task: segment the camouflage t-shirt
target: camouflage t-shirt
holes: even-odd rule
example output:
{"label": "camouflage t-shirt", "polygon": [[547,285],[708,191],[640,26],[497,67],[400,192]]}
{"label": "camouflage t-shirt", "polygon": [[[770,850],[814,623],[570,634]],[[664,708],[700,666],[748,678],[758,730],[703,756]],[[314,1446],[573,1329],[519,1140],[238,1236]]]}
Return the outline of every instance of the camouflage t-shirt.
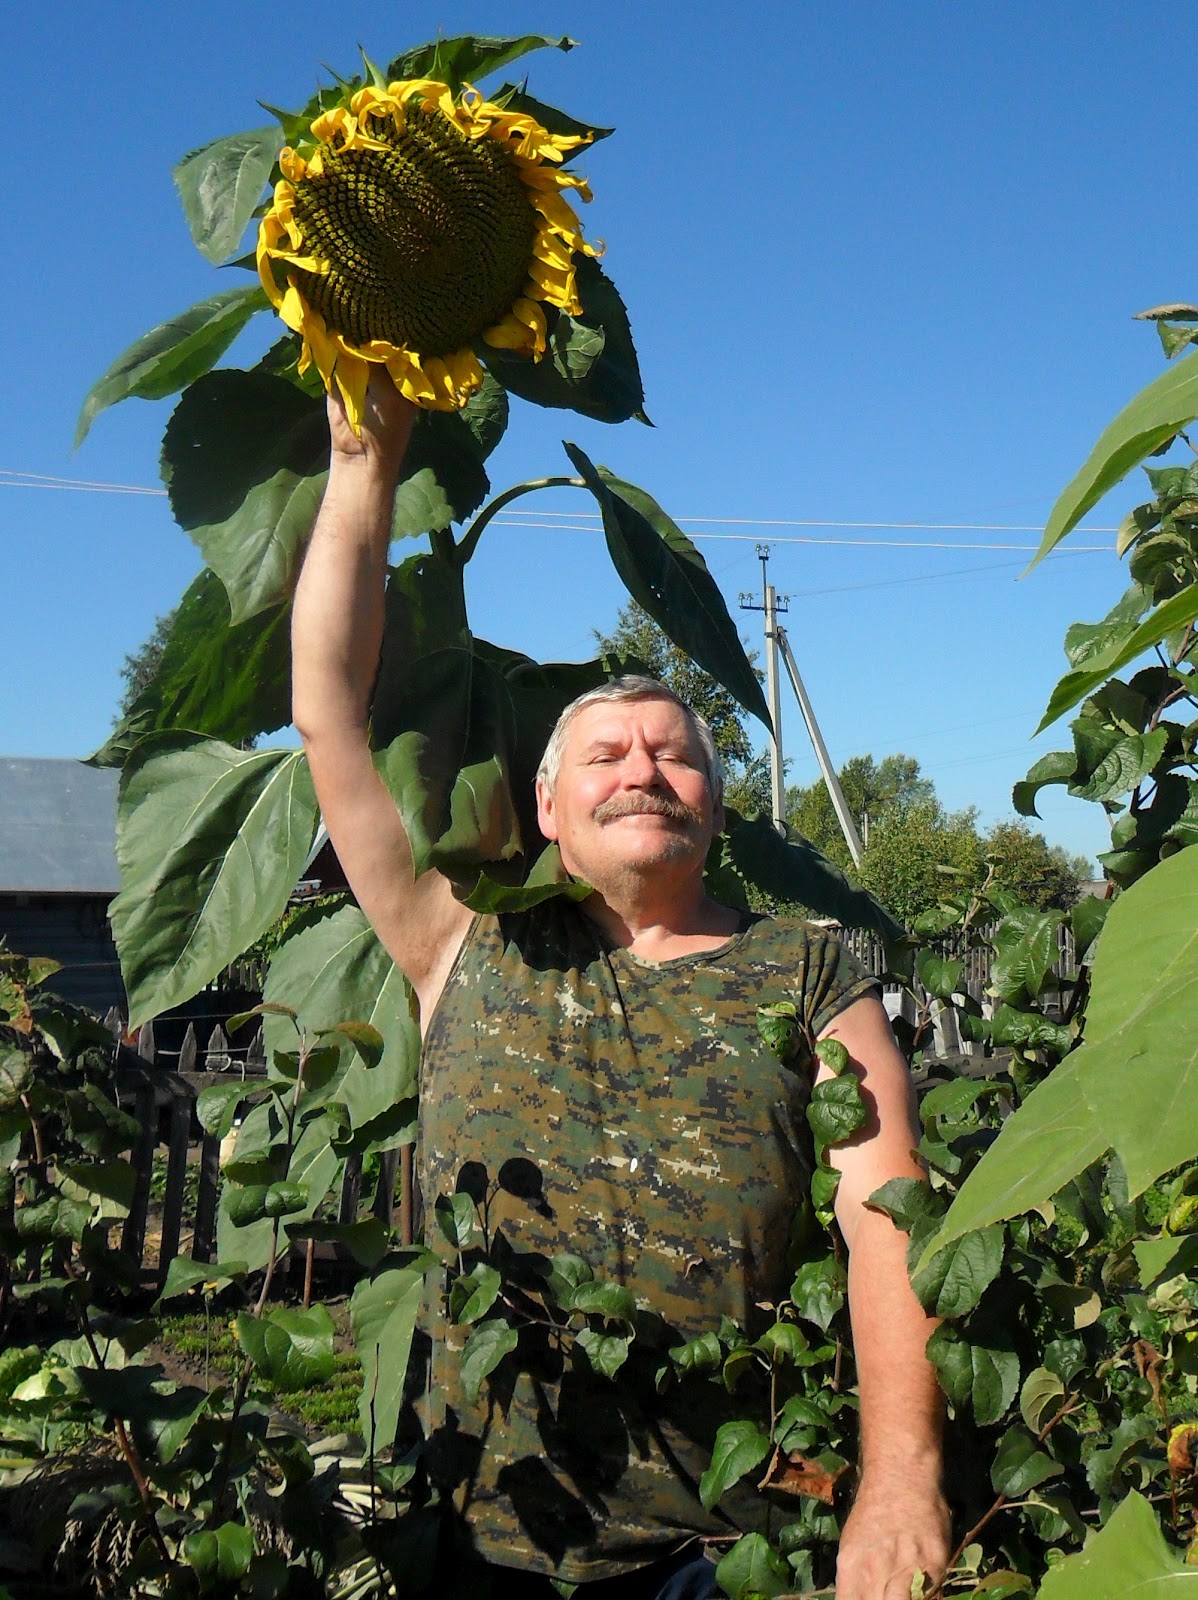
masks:
{"label": "camouflage t-shirt", "polygon": [[[809,1186],[814,1154],[804,1115],[813,1077],[809,1051],[786,1066],[758,1040],[755,1009],[764,1003],[793,999],[812,1037],[875,984],[833,937],[802,921],[745,918],[741,932],[714,951],[653,963],[611,945],[578,906],[556,899],[527,913],[475,920],[428,1029],[422,1068],[421,1185],[428,1218],[438,1197],[464,1191],[476,1197],[492,1253],[514,1261],[572,1253],[666,1320],[670,1344],[716,1329],[725,1315],[750,1331],[762,1323],[757,1303],[786,1296],[791,1230]],[[427,1413],[432,1471],[452,1493],[474,1548],[486,1560],[579,1582],[612,1576],[659,1558],[696,1535],[725,1535],[758,1527],[762,1498],[742,1486],[705,1513],[696,1488],[720,1422],[745,1411],[705,1377],[658,1392],[653,1378],[664,1357],[633,1342],[631,1357],[613,1380],[594,1373],[546,1328],[531,1328],[471,1402],[462,1388],[460,1351],[472,1329],[446,1322],[441,1274],[431,1273],[423,1323],[431,1342]]]}

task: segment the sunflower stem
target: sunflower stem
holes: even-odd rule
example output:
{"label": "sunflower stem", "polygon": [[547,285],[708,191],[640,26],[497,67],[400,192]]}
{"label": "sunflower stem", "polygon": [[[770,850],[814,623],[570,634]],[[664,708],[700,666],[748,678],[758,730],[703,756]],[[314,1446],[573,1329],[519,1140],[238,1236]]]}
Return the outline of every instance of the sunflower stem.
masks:
{"label": "sunflower stem", "polygon": [[551,476],[535,480],[530,480],[504,491],[481,510],[456,546],[456,557],[463,565],[471,559],[483,530],[494,515],[513,500],[527,493],[548,488],[566,487],[587,488],[583,478],[566,476]]}

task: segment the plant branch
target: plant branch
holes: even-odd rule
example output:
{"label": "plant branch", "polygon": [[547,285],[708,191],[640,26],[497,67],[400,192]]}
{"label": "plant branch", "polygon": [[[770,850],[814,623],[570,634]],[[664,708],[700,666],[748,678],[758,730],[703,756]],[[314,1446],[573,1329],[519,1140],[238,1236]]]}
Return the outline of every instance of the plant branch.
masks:
{"label": "plant branch", "polygon": [[463,565],[471,559],[483,530],[498,511],[515,499],[530,492],[547,488],[564,487],[586,488],[585,480],[570,476],[550,476],[541,479],[531,480],[508,489],[496,497],[479,512],[455,547],[455,559]]}

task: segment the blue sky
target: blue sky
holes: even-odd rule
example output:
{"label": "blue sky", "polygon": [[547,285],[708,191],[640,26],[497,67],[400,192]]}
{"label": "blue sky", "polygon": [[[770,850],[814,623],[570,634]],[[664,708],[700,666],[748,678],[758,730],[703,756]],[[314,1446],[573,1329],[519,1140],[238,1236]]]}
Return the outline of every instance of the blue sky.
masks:
{"label": "blue sky", "polygon": [[[199,143],[264,120],[256,101],[298,106],[319,81],[321,62],[352,72],[359,42],[378,60],[438,32],[569,33],[582,47],[527,58],[531,91],[618,132],[583,161],[596,195],[584,218],[631,310],[654,428],[612,428],[520,405],[492,466],[494,487],[566,469],[562,436],[654,493],[699,543],[730,604],[761,585],[756,541],[771,542],[770,576],[789,597],[788,631],[834,758],[901,749],[918,757],[948,806],[978,805],[986,822],[1009,813],[1010,785],[1064,733],[1029,739],[1064,663],[1060,640],[1070,621],[1098,619],[1126,586],[1110,532],[1075,535],[1061,554],[1018,581],[1037,527],[1107,421],[1162,365],[1155,334],[1130,313],[1195,294],[1182,208],[1192,118],[1169,63],[1187,60],[1198,40],[1198,10],[1188,3],[951,5],[909,0],[830,4],[556,4],[197,4],[178,12],[132,0],[23,8],[6,21],[6,373],[0,409],[0,540],[7,582],[0,673],[5,688],[0,754],[80,755],[103,740],[120,692],[119,667],[198,570],[199,557],[158,496],[15,486],[13,473],[153,488],[168,405],[132,401],[101,417],[78,455],[69,449],[79,401],[99,372],[138,334],[228,282],[193,250],[170,178],[171,164]],[[613,621],[622,596],[581,494],[530,496],[487,532],[471,574],[476,631],[548,659],[582,658]],[[1043,826],[1049,838],[1091,855],[1107,843],[1099,809],[1045,790]],[[810,781],[817,769],[788,694],[783,727],[794,781]],[[1087,522],[1108,529],[1142,494],[1130,479]],[[531,529],[522,510],[556,514],[567,527]],[[760,615],[743,613],[744,635],[759,644]]]}

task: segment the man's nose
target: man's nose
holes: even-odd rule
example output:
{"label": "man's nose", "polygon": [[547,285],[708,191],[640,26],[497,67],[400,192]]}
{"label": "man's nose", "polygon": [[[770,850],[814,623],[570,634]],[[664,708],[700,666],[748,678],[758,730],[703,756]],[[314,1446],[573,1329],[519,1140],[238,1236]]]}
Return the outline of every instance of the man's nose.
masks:
{"label": "man's nose", "polygon": [[627,752],[622,767],[623,782],[629,787],[644,788],[652,787],[660,783],[661,777],[657,763],[647,748],[634,746]]}

